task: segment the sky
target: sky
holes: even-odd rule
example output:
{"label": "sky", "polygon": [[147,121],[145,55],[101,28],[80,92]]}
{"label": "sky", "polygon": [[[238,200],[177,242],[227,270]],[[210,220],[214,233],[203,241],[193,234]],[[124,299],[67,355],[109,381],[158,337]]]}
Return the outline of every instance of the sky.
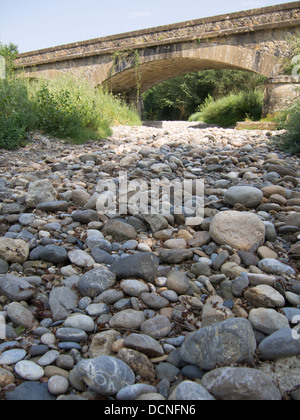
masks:
{"label": "sky", "polygon": [[282,0],[201,0],[153,0],[149,1],[135,0],[0,0],[0,42],[6,44],[11,42],[19,46],[19,52],[26,52],[59,45],[142,29],[190,20],[261,7],[276,5],[291,2]]}

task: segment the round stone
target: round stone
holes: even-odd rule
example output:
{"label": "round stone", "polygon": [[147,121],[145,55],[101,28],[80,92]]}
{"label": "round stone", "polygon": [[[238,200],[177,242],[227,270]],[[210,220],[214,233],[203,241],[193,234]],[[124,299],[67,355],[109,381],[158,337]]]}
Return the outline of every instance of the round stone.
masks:
{"label": "round stone", "polygon": [[44,376],[44,371],[40,366],[33,362],[29,361],[22,360],[15,365],[15,372],[23,379],[33,381],[37,381],[42,377]]}
{"label": "round stone", "polygon": [[225,194],[224,199],[225,203],[234,207],[238,203],[243,205],[248,208],[255,208],[262,203],[263,196],[263,192],[257,188],[249,186],[236,186],[228,189]]}
{"label": "round stone", "polygon": [[252,246],[258,243],[261,245],[265,242],[265,226],[259,217],[255,214],[246,212],[246,213],[235,211],[225,211],[217,214],[213,219],[210,226],[210,233],[214,241],[221,245],[230,245],[232,248],[243,251],[250,251]]}
{"label": "round stone", "polygon": [[59,375],[55,375],[51,377],[48,382],[48,388],[49,392],[53,395],[60,395],[64,394],[68,391],[69,385],[69,381],[64,377]]}

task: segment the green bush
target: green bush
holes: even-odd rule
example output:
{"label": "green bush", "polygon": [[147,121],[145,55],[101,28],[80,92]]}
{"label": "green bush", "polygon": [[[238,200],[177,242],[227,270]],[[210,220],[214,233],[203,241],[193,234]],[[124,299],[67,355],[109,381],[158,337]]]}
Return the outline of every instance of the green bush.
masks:
{"label": "green bush", "polygon": [[89,140],[105,139],[112,134],[110,126],[119,124],[136,125],[141,125],[141,121],[136,112],[119,99],[110,94],[96,89],[86,81],[67,76],[53,81],[39,80],[30,81],[10,74],[6,80],[0,80],[0,148],[13,150],[23,145],[28,131],[38,130],[45,134],[76,143],[83,143]]}
{"label": "green bush", "polygon": [[254,121],[260,120],[262,112],[263,101],[264,93],[258,89],[253,91],[243,92],[236,94],[231,94],[220,99],[216,100],[209,96],[196,114],[193,114],[188,121],[202,121],[206,123],[220,125],[218,126],[227,127],[234,126],[239,121],[244,121],[246,118]]}
{"label": "green bush", "polygon": [[286,132],[275,139],[276,145],[288,152],[294,154],[300,153],[300,101],[298,103],[288,110],[283,112],[281,115],[281,121],[280,128],[286,129]]}
{"label": "green bush", "polygon": [[15,79],[8,80],[0,80],[0,148],[3,148],[13,150],[22,145],[27,131],[34,126],[34,117],[32,104],[28,96],[28,92],[25,84],[21,80]]}

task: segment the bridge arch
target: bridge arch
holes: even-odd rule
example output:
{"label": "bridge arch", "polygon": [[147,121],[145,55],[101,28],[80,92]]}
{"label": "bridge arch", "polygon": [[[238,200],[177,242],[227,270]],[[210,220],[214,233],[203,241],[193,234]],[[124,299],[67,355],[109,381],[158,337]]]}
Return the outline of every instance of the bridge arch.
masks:
{"label": "bridge arch", "polygon": [[99,80],[99,71],[93,75],[93,79],[94,83],[99,82],[115,93],[122,92],[133,93],[137,88],[137,70],[139,79],[139,92],[142,93],[161,82],[180,75],[201,70],[216,69],[227,69],[244,70],[257,73],[265,76],[269,78],[277,76],[281,68],[281,61],[273,55],[238,46],[213,44],[201,44],[193,42],[194,43],[172,45],[139,50],[139,59],[137,64],[136,55],[133,51],[129,51],[120,58],[117,58],[105,75],[101,72],[102,80]]}

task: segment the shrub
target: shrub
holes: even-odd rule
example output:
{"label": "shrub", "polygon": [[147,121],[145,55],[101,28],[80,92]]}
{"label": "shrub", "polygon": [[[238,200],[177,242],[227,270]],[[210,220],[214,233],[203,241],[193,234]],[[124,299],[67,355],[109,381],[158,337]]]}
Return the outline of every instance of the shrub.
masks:
{"label": "shrub", "polygon": [[280,128],[286,129],[286,132],[275,139],[275,144],[284,150],[293,154],[300,153],[300,101],[293,106],[293,107],[288,110],[283,112],[281,116],[281,120],[285,122],[283,123],[281,122]]}
{"label": "shrub", "polygon": [[216,100],[209,96],[196,114],[193,114],[188,121],[202,121],[211,124],[215,124],[224,127],[234,126],[239,121],[243,121],[246,119],[250,119],[255,121],[260,120],[262,112],[263,100],[264,95],[262,91],[256,89],[255,91],[243,92],[236,94],[231,94],[220,99]]}
{"label": "shrub", "polygon": [[32,105],[29,99],[26,85],[21,80],[15,79],[8,80],[0,80],[0,148],[3,148],[13,150],[22,145],[25,137],[26,132],[34,126],[34,118],[32,110]]}
{"label": "shrub", "polygon": [[140,119],[136,112],[119,99],[114,98],[111,94],[96,89],[86,81],[70,77],[66,77],[52,81],[40,80],[29,81],[10,74],[6,80],[0,80],[0,148],[13,150],[23,145],[28,131],[38,130],[48,135],[63,139],[70,140],[75,143],[83,143],[89,140],[105,139],[112,134],[110,126],[119,124],[136,125],[141,125]]}

